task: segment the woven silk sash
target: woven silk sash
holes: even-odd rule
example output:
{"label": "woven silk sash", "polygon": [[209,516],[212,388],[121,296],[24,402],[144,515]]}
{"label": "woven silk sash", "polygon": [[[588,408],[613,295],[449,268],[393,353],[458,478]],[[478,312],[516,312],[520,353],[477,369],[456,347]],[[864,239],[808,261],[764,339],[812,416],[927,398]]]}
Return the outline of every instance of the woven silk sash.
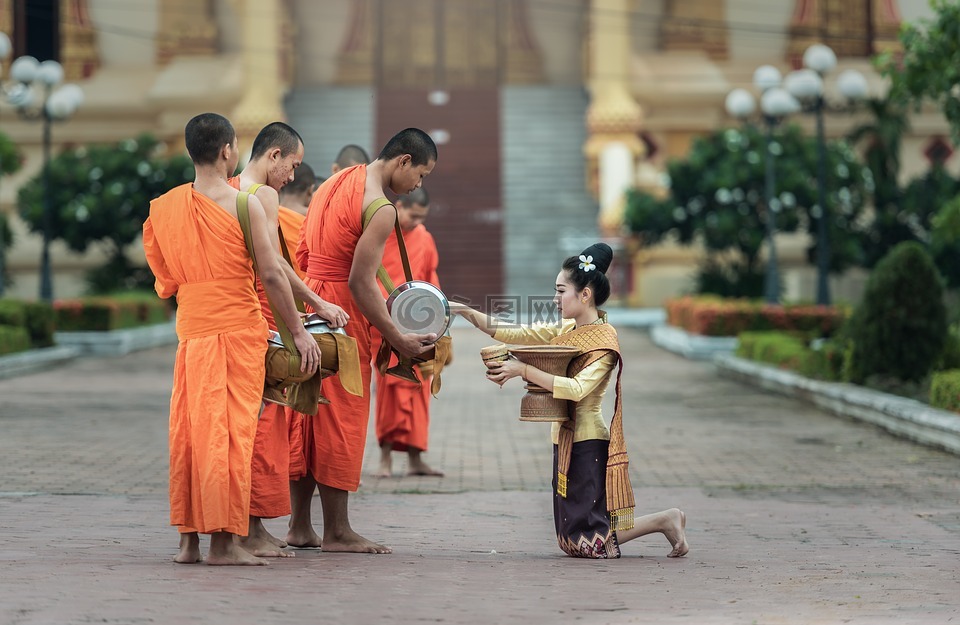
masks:
{"label": "woven silk sash", "polygon": [[[617,354],[618,366],[614,415],[610,426],[610,439],[606,475],[606,501],[611,530],[626,530],[634,527],[634,513],[635,501],[628,471],[629,464],[623,432],[622,415],[621,380],[623,365],[615,329],[607,323],[582,326],[552,339],[551,344],[576,346],[584,351],[568,365],[567,377],[574,377],[585,368],[611,352]],[[558,442],[558,462],[557,491],[560,496],[566,497],[567,479],[574,440],[576,412],[576,403],[570,403],[569,420],[561,424]]]}

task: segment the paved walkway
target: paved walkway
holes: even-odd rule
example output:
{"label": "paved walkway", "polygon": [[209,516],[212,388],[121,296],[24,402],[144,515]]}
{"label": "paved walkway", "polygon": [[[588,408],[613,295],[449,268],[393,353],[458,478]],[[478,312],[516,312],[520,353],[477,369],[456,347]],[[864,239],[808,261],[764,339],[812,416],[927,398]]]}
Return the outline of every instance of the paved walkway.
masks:
{"label": "paved walkway", "polygon": [[[113,359],[83,359],[49,373],[0,381],[0,623],[287,623],[292,621],[417,623],[946,623],[960,618],[960,458],[895,439],[874,428],[837,419],[801,404],[718,378],[709,365],[689,362],[654,348],[643,333],[622,330],[627,437],[640,512],[680,505],[688,512],[689,557],[667,560],[667,542],[657,535],[624,546],[625,557],[616,562],[586,562],[563,557],[555,546],[550,506],[548,426],[518,422],[519,384],[500,389],[483,381],[478,349],[491,341],[474,330],[455,329],[456,361],[446,372],[441,398],[435,402],[429,461],[446,472],[446,478],[366,478],[350,504],[356,529],[395,548],[392,556],[359,556],[306,552],[264,568],[242,570],[172,565],[177,536],[166,524],[166,420],[173,350],[164,348]],[[371,438],[366,466],[373,469],[378,452]],[[285,525],[281,518],[267,523],[278,534]]]}

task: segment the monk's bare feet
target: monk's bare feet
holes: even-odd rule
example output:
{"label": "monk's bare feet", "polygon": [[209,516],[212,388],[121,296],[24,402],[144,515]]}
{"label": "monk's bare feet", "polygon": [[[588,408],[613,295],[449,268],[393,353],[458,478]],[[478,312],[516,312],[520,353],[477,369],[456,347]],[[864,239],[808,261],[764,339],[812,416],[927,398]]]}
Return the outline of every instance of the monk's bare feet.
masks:
{"label": "monk's bare feet", "polygon": [[330,552],[366,553],[375,554],[388,554],[393,553],[391,549],[387,547],[373,542],[361,536],[352,530],[347,530],[336,536],[325,535],[323,541],[323,551]]}
{"label": "monk's bare feet", "polygon": [[222,566],[260,566],[269,564],[266,560],[255,556],[241,547],[238,540],[235,540],[235,535],[224,532],[220,532],[211,535],[211,545],[206,560],[207,565]]}
{"label": "monk's bare feet", "polygon": [[308,531],[302,531],[291,528],[288,532],[286,538],[286,542],[288,546],[299,549],[322,549],[322,542],[320,536],[310,527]]}
{"label": "monk's bare feet", "polygon": [[177,555],[174,559],[174,562],[184,564],[193,564],[203,561],[200,551],[199,544],[199,536],[196,532],[180,534],[179,551]]}
{"label": "monk's bare feet", "polygon": [[373,476],[380,478],[387,478],[392,477],[392,442],[387,442],[381,445],[381,456],[379,466]]}
{"label": "monk's bare feet", "polygon": [[256,542],[268,542],[278,549],[281,549],[287,546],[286,542],[270,534],[264,526],[261,517],[249,516],[248,536],[240,539],[242,543],[248,540],[252,540]]}
{"label": "monk's bare feet", "polygon": [[415,476],[433,476],[442,477],[444,474],[440,471],[433,469],[423,461],[421,456],[422,451],[415,448],[411,448],[408,453],[408,475]]}
{"label": "monk's bare feet", "polygon": [[253,555],[259,557],[271,557],[282,558],[295,557],[294,553],[285,551],[280,547],[277,546],[271,541],[262,537],[247,536],[240,539],[240,545],[244,550]]}
{"label": "monk's bare feet", "polygon": [[678,509],[674,508],[667,511],[669,518],[669,529],[664,529],[664,534],[674,548],[668,555],[668,557],[681,557],[686,555],[690,549],[685,538],[685,514]]}

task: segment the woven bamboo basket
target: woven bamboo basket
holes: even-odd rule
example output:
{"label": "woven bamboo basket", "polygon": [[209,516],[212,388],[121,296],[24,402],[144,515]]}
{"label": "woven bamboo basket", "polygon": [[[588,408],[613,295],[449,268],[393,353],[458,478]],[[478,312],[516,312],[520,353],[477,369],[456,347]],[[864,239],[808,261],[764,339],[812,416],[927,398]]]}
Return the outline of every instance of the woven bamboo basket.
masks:
{"label": "woven bamboo basket", "polygon": [[[580,353],[580,349],[573,346],[549,345],[538,345],[536,346],[511,346],[508,353],[522,362],[552,375],[565,376],[570,361]],[[569,400],[554,399],[551,392],[527,381],[525,388],[527,392],[521,400],[520,421],[547,422],[561,422],[569,420],[568,412]]]}

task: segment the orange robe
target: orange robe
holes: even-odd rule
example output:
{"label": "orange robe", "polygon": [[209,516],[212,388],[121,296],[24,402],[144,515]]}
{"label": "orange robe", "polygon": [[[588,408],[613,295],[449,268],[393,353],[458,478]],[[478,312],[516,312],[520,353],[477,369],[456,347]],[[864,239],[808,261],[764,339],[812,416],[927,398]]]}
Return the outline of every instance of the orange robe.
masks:
{"label": "orange robe", "polygon": [[[418,366],[416,371],[422,382],[420,386],[392,375],[381,376],[377,371],[376,410],[376,431],[379,444],[391,442],[393,450],[404,451],[411,447],[427,451],[429,423],[430,384],[431,378],[424,378]],[[437,274],[438,254],[434,238],[421,223],[408,233],[403,234],[413,279],[429,282],[440,288]],[[382,263],[396,286],[406,281],[395,232],[387,240]],[[379,332],[373,328],[375,354],[382,338]],[[392,354],[390,366],[397,364],[397,355]]]}
{"label": "orange robe", "polygon": [[340,306],[349,314],[350,320],[344,329],[357,343],[363,389],[363,397],[354,396],[343,389],[338,376],[324,380],[324,394],[330,401],[330,405],[321,405],[316,415],[304,415],[304,448],[306,469],[319,484],[346,491],[356,491],[359,484],[370,408],[371,350],[370,324],[356,304],[347,284],[357,243],[362,233],[361,223],[366,175],[366,165],[360,165],[338,172],[322,184],[312,198],[300,236],[297,252],[297,262],[306,273],[305,281],[322,299]]}
{"label": "orange robe", "polygon": [[[257,425],[251,464],[250,516],[264,518],[275,518],[291,514],[289,484],[291,457],[295,453],[290,446],[291,427],[302,427],[301,421],[291,409],[272,403],[266,403]],[[280,228],[291,255],[296,248],[303,216],[282,206],[278,208]],[[265,292],[258,277],[256,287],[261,313],[271,329],[276,330],[276,324]],[[240,177],[236,176],[227,181],[235,188],[239,189]],[[295,435],[295,440],[301,441],[303,436]]]}
{"label": "orange robe", "polygon": [[171,523],[183,532],[213,533],[221,530],[245,536],[248,530],[251,460],[263,387],[267,329],[254,288],[254,275],[238,220],[213,201],[194,190],[192,184],[184,184],[153,201],[142,231],[146,257],[156,279],[155,289],[161,298],[178,296],[177,330],[179,341],[175,363],[169,434]]}

